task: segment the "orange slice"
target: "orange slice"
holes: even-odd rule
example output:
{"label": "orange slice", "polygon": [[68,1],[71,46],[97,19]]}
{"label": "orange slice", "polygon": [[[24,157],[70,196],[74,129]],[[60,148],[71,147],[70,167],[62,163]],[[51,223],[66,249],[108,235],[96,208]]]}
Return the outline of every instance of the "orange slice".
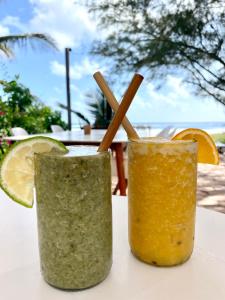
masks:
{"label": "orange slice", "polygon": [[197,141],[198,145],[198,163],[215,164],[219,164],[219,155],[215,144],[213,140],[210,135],[206,132],[200,129],[193,128],[189,128],[180,132],[173,137],[172,140],[193,140]]}

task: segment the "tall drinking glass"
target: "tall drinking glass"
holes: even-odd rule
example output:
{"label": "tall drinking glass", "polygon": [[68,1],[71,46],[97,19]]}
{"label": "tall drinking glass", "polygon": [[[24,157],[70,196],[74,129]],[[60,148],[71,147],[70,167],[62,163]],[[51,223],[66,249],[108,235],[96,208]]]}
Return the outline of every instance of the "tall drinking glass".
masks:
{"label": "tall drinking glass", "polygon": [[173,141],[151,138],[153,139],[142,139],[129,142],[128,149],[128,184],[129,206],[129,240],[131,249],[134,255],[141,260],[150,264],[160,266],[170,266],[180,264],[186,261],[190,256],[193,251],[195,219],[196,201],[197,155],[197,143],[190,141]]}
{"label": "tall drinking glass", "polygon": [[39,244],[41,268],[44,279],[50,284],[56,287],[64,289],[81,289],[93,286],[102,281],[107,275],[111,267],[112,261],[112,220],[111,197],[111,179],[110,156],[108,152],[96,153],[96,148],[90,147],[71,147],[69,153],[65,155],[56,155],[43,153],[35,155],[35,184],[36,190]]}

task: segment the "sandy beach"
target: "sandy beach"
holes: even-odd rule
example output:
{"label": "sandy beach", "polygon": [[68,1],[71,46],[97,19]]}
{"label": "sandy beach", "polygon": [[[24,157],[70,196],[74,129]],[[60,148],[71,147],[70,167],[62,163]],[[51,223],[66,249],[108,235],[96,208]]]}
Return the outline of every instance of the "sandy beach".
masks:
{"label": "sandy beach", "polygon": [[213,165],[201,164],[198,165],[198,182],[197,197],[198,205],[218,211],[225,213],[225,154],[220,155],[220,164],[217,166]]}
{"label": "sandy beach", "polygon": [[[137,128],[137,130],[140,136],[151,136],[153,137],[159,134],[162,130],[163,129],[157,128],[145,127],[147,128]],[[204,129],[208,134],[212,134],[225,133],[225,127],[216,127],[218,128],[214,128]],[[172,133],[175,134],[187,128],[176,128],[171,126],[170,132],[174,132]]]}
{"label": "sandy beach", "polygon": [[[197,198],[197,205],[210,209],[225,213],[225,153],[220,156],[220,164],[218,165],[198,164],[198,177]],[[112,184],[114,190],[117,182],[115,163],[112,163],[112,169],[113,177]],[[127,160],[125,157],[125,172],[127,178]]]}
{"label": "sandy beach", "polygon": [[[221,212],[225,213],[225,154],[220,154],[220,164],[217,166],[213,165],[201,164],[198,165],[198,180],[197,197],[197,201],[198,205]],[[146,136],[149,134],[151,136],[155,136],[162,130],[153,128],[151,129],[142,130],[142,134]],[[219,128],[213,128],[205,130],[210,134],[221,133],[225,133],[225,127]],[[176,133],[184,129],[185,128],[177,128]]]}

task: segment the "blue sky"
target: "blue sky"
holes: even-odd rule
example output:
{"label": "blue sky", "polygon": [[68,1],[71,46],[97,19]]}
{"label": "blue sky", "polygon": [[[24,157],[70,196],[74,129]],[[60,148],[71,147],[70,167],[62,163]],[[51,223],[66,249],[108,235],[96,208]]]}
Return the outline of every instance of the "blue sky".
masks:
{"label": "blue sky", "polygon": [[[92,41],[104,33],[99,32],[94,21],[90,17],[85,8],[76,4],[74,0],[22,0],[18,1],[2,0],[0,6],[0,36],[9,34],[25,32],[38,32],[50,34],[58,44],[59,52],[38,47],[34,51],[30,48],[26,49],[15,48],[15,58],[9,61],[0,56],[0,78],[11,80],[16,74],[20,74],[20,81],[45,103],[58,110],[57,102],[66,102],[64,55],[64,47],[71,47],[71,87],[72,107],[88,116],[85,93],[90,92],[95,92],[97,86],[92,77],[93,72],[99,70],[110,79],[110,69],[104,60],[89,55],[89,51]],[[145,80],[141,86],[128,112],[128,116],[131,122],[150,122],[225,121],[225,107],[211,99],[197,97],[192,95],[190,87],[183,84],[181,78],[174,76],[168,76],[162,90],[157,90],[153,82]],[[119,100],[127,87],[118,84],[115,94]],[[131,78],[133,74],[126,74],[126,77]],[[77,122],[76,117],[73,116],[73,122]],[[63,116],[66,120],[66,115],[63,111]],[[115,79],[119,82],[121,78]]]}

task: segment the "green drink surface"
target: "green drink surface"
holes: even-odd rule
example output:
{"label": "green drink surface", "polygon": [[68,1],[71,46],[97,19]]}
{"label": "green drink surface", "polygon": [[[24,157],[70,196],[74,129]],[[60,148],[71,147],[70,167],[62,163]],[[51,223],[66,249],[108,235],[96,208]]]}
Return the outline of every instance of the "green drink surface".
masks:
{"label": "green drink surface", "polygon": [[35,184],[36,188],[39,243],[42,273],[46,281],[54,286],[64,289],[80,289],[92,286],[103,280],[107,275],[110,269],[112,262],[112,222],[111,199],[111,181],[110,154],[107,152],[101,153],[97,153],[95,147],[71,147],[67,155],[61,155],[37,154],[35,158]]}

